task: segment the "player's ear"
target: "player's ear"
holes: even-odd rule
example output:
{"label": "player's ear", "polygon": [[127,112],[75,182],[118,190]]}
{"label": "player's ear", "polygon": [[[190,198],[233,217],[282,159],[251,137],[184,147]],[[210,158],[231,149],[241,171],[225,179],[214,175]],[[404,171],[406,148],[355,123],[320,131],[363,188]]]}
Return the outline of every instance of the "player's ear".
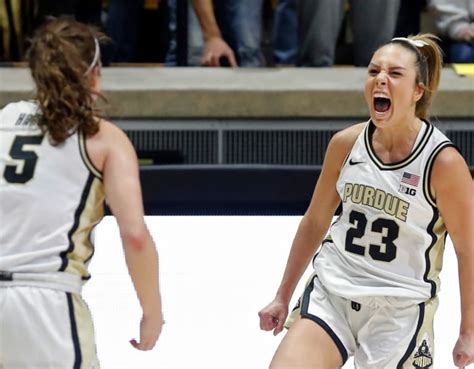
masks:
{"label": "player's ear", "polygon": [[425,85],[421,82],[420,82],[416,85],[415,90],[413,97],[415,102],[418,102],[422,97],[425,91]]}

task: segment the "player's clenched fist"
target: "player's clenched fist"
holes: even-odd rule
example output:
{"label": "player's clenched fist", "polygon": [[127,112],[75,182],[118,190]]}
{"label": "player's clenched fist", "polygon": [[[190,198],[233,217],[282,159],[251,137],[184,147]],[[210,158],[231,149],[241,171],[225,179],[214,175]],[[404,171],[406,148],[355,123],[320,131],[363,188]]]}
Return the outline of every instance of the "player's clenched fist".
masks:
{"label": "player's clenched fist", "polygon": [[474,363],[474,334],[469,335],[465,335],[461,334],[458,339],[453,352],[453,358],[455,366],[459,368],[463,369],[470,364]]}
{"label": "player's clenched fist", "polygon": [[273,330],[273,334],[276,335],[280,333],[283,329],[285,320],[288,314],[288,305],[282,301],[275,299],[258,313],[260,320],[260,329],[267,331]]}

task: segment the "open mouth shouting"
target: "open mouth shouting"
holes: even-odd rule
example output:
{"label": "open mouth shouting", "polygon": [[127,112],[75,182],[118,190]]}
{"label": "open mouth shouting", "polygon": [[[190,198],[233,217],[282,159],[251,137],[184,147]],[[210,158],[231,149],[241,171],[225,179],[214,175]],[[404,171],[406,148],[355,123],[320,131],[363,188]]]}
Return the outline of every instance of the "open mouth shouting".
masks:
{"label": "open mouth shouting", "polygon": [[390,98],[384,95],[382,95],[376,94],[373,99],[373,105],[375,113],[376,118],[385,118],[388,116],[392,103]]}

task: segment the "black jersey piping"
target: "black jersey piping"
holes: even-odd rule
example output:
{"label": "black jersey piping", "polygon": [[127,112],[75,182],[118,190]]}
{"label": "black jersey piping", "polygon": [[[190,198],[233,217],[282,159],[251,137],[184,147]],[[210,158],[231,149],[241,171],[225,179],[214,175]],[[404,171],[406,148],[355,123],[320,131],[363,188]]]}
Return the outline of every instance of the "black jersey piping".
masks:
{"label": "black jersey piping", "polygon": [[423,192],[426,199],[433,207],[437,208],[436,201],[431,193],[430,187],[431,179],[431,175],[435,160],[437,156],[444,148],[449,147],[453,147],[459,151],[459,150],[452,142],[448,141],[443,141],[434,149],[427,161],[427,163],[424,171],[424,175]]}
{"label": "black jersey piping", "polygon": [[[445,147],[457,147],[449,141],[443,141],[434,149],[427,161],[424,171],[423,193],[425,198],[432,209],[433,216],[427,228],[427,233],[431,236],[432,241],[425,253],[425,263],[426,267],[423,279],[425,282],[431,285],[431,298],[435,297],[437,292],[437,287],[435,282],[428,279],[428,275],[431,269],[431,264],[429,255],[433,247],[439,240],[437,236],[434,232],[434,226],[439,218],[439,213],[437,208],[436,201],[433,197],[430,190],[431,176],[434,163],[437,156]],[[444,237],[446,238],[447,233],[445,231]]]}
{"label": "black jersey piping", "polygon": [[62,261],[60,266],[59,271],[63,271],[67,268],[68,262],[67,255],[74,250],[74,243],[72,239],[73,234],[75,233],[79,226],[80,218],[84,210],[88,197],[90,193],[91,187],[95,177],[92,173],[90,173],[84,187],[79,204],[74,214],[74,221],[72,226],[68,233],[68,248],[64,251],[60,253],[60,256]]}
{"label": "black jersey piping", "polygon": [[424,120],[421,121],[426,125],[426,129],[421,139],[412,152],[403,160],[395,163],[385,164],[379,159],[375,153],[371,140],[374,129],[374,125],[370,119],[364,133],[364,140],[367,152],[372,162],[376,165],[378,169],[383,170],[394,170],[402,168],[408,165],[416,159],[420,154],[423,150],[432,134],[434,132],[434,128],[431,124]]}
{"label": "black jersey piping", "polygon": [[436,235],[433,230],[434,226],[439,218],[439,214],[436,208],[432,207],[433,217],[427,228],[427,232],[430,236],[432,240],[431,244],[428,247],[425,253],[425,272],[423,276],[423,280],[431,286],[430,294],[432,299],[435,295],[436,297],[437,289],[436,283],[432,280],[428,279],[428,275],[431,269],[431,263],[429,255],[434,245],[437,243],[438,239]]}
{"label": "black jersey piping", "polygon": [[84,132],[78,132],[78,137],[79,149],[80,155],[85,165],[92,174],[96,177],[102,181],[103,177],[102,172],[96,168],[91,159],[87,151],[86,143],[86,139],[83,133]]}
{"label": "black jersey piping", "polygon": [[75,356],[74,362],[73,369],[80,369],[82,364],[82,355],[81,351],[79,338],[78,333],[74,310],[74,305],[72,299],[72,293],[66,293],[68,305],[70,324],[71,322],[71,333],[73,344]]}
{"label": "black jersey piping", "polygon": [[321,318],[309,313],[308,310],[309,303],[311,291],[314,289],[314,282],[315,278],[318,278],[316,274],[312,279],[311,283],[309,283],[304,292],[301,307],[301,317],[308,319],[314,322],[320,326],[330,337],[338,348],[340,354],[344,365],[348,359],[348,354],[347,350],[342,342],[337,335],[329,325],[323,320]]}
{"label": "black jersey piping", "polygon": [[422,326],[425,314],[425,303],[421,303],[417,306],[419,306],[420,313],[419,311],[419,317],[416,329],[414,334],[404,355],[397,365],[396,369],[403,369],[403,367],[406,361],[407,361],[414,350],[416,345],[416,340]]}

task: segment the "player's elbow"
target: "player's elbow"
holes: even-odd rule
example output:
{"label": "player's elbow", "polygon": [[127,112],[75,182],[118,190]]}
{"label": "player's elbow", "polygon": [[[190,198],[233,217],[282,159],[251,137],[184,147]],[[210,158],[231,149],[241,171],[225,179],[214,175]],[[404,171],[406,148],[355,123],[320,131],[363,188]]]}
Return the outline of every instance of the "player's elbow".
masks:
{"label": "player's elbow", "polygon": [[138,252],[143,252],[150,243],[151,237],[145,225],[142,227],[138,228],[121,232],[121,235],[124,248],[131,251]]}

